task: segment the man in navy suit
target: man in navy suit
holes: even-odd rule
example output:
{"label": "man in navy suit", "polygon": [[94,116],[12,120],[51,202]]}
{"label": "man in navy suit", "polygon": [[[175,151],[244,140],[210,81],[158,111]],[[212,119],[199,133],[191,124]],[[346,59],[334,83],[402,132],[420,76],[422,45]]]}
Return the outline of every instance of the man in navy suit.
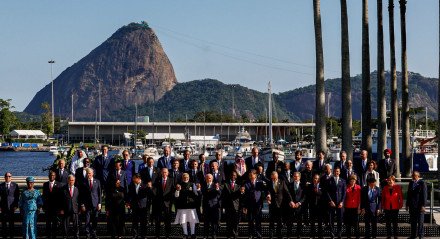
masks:
{"label": "man in navy suit", "polygon": [[160,173],[158,169],[159,168],[154,167],[154,161],[153,157],[149,157],[145,155],[143,155],[143,157],[144,163],[139,165],[138,169],[138,173],[140,176],[143,183],[154,182],[159,175],[160,177]]}
{"label": "man in navy suit", "polygon": [[397,167],[395,163],[395,160],[391,159],[391,157],[392,151],[389,149],[385,149],[383,153],[384,155],[384,159],[381,159],[378,164],[378,168],[377,170],[379,174],[379,178],[382,180],[380,184],[382,188],[386,185],[387,185],[387,179],[392,175],[396,176],[397,172]]}
{"label": "man in navy suit", "polygon": [[[322,217],[327,207],[327,201],[323,195],[324,191],[320,183],[320,176],[317,174],[313,175],[313,179],[312,183],[306,186],[307,190],[307,194],[306,198],[308,207],[310,211],[310,220],[311,228],[310,230],[312,234],[311,236],[322,238],[322,221],[323,223]],[[316,222],[318,225],[318,229],[316,234],[315,226]]]}
{"label": "man in navy suit", "polygon": [[[273,234],[275,227],[276,222],[276,234],[277,238],[281,238],[282,218],[283,214],[283,210],[286,210],[286,205],[293,206],[292,198],[288,188],[286,182],[278,178],[278,173],[273,170],[270,176],[271,180],[269,182],[267,186],[267,196],[266,198],[269,204],[269,209],[270,223],[269,225],[270,237],[273,238]],[[299,186],[299,180],[298,183]]]}
{"label": "man in navy suit", "polygon": [[8,172],[4,174],[5,182],[0,184],[0,210],[2,218],[3,238],[7,238],[8,237],[13,238],[14,224],[14,211],[18,208],[19,194],[19,188],[16,182],[12,182],[12,173]]}
{"label": "man in navy suit", "polygon": [[211,173],[213,177],[214,182],[217,183],[221,184],[225,181],[225,177],[223,173],[220,171],[218,162],[216,161],[215,161],[211,163]]}
{"label": "man in navy suit", "polygon": [[317,155],[317,160],[313,161],[313,168],[315,173],[320,175],[324,172],[326,163],[326,159],[325,158],[326,156],[324,151],[320,150]]}
{"label": "man in navy suit", "polygon": [[346,171],[347,167],[347,153],[345,151],[341,151],[339,154],[340,160],[336,162],[335,162],[334,166],[335,168],[338,167],[341,169],[341,177],[344,171]]}
{"label": "man in navy suit", "polygon": [[49,171],[49,180],[43,184],[43,209],[45,213],[46,225],[46,234],[48,239],[52,238],[56,238],[57,234],[58,218],[58,213],[60,209],[60,205],[63,201],[63,198],[61,192],[62,187],[61,183],[55,180],[57,174],[53,171]]}
{"label": "man in navy suit", "polygon": [[247,213],[249,227],[248,225],[249,237],[262,238],[261,223],[263,202],[264,198],[264,194],[266,190],[266,187],[262,181],[257,181],[257,172],[254,168],[249,171],[249,179],[247,183],[245,183],[241,190],[244,194],[243,199],[244,201],[243,206],[243,210],[246,215]]}
{"label": "man in navy suit", "polygon": [[161,221],[163,221],[165,226],[165,233],[164,231],[165,238],[169,238],[171,230],[171,202],[174,197],[175,186],[173,182],[172,178],[168,177],[169,172],[167,168],[161,168],[161,176],[154,182],[152,186],[153,207],[153,214],[155,218],[155,235],[158,239],[160,237],[161,233],[160,234]]}
{"label": "man in navy suit", "polygon": [[66,183],[67,185],[67,181],[69,173],[67,169],[65,168],[66,164],[66,162],[64,159],[60,159],[58,162],[58,167],[55,172],[56,172],[56,178],[55,180],[65,185]]}
{"label": "man in navy suit", "polygon": [[149,200],[148,194],[151,192],[152,182],[148,182],[147,184],[143,183],[139,174],[135,174],[132,179],[133,183],[129,185],[127,205],[132,211],[133,220],[132,223],[132,237],[136,239],[137,238],[146,238],[147,227],[146,226],[148,221],[149,209]]}
{"label": "man in navy suit", "polygon": [[240,200],[242,196],[240,189],[240,185],[237,184],[237,172],[233,171],[232,170],[230,178],[227,182],[224,183],[222,193],[222,205],[225,210],[226,221],[227,229],[227,237],[236,239],[238,235],[238,227],[240,219],[240,213],[241,205]]}
{"label": "man in navy suit", "polygon": [[380,188],[376,186],[376,179],[373,177],[369,177],[367,180],[367,185],[362,188],[361,193],[361,204],[360,206],[361,212],[364,216],[365,222],[365,236],[367,239],[372,238],[376,238],[377,232],[377,218],[380,211],[381,205],[381,193]]}
{"label": "man in navy suit", "polygon": [[260,164],[263,164],[264,166],[264,161],[259,156],[259,151],[258,147],[254,147],[253,149],[252,147],[252,156],[249,157],[245,159],[246,168],[248,171],[248,172],[253,169],[256,169],[256,166]]}
{"label": "man in navy suit", "polygon": [[[73,234],[75,239],[79,239],[79,228],[78,223],[79,203],[80,200],[79,195],[79,189],[75,185],[75,177],[72,175],[68,175],[68,184],[63,187],[61,195],[62,198],[60,214],[63,216],[63,227],[64,231],[63,234],[63,238],[67,238],[68,236]],[[73,233],[68,232],[70,221],[72,221],[73,225]]]}
{"label": "man in navy suit", "polygon": [[427,203],[427,186],[425,182],[420,179],[420,174],[417,170],[412,173],[412,180],[409,184],[408,188],[406,204],[406,209],[410,214],[411,230],[411,234],[410,238],[415,239],[417,234],[418,239],[423,238],[424,234],[424,220],[425,206]]}
{"label": "man in navy suit", "polygon": [[101,148],[102,154],[97,156],[93,162],[92,168],[95,170],[95,176],[103,185],[107,185],[108,181],[107,179],[109,174],[113,168],[114,166],[114,159],[111,159],[109,155],[108,154],[108,146],[104,145]]}
{"label": "man in navy suit", "polygon": [[128,185],[130,184],[128,181],[127,175],[125,170],[122,169],[122,162],[120,161],[116,161],[114,164],[114,170],[111,171],[113,172],[109,174],[109,178],[108,181],[109,181],[108,185],[105,185],[107,188],[108,186],[107,191],[109,190],[113,190],[115,185],[116,181],[120,180],[120,185],[123,189],[124,187],[124,192],[127,193],[128,191]]}
{"label": "man in navy suit", "polygon": [[278,173],[280,179],[286,182],[286,184],[291,184],[289,183],[293,182],[293,174],[294,172],[295,171],[291,170],[291,163],[289,162],[285,162],[283,165],[283,171],[280,173]]}
{"label": "man in navy suit", "polygon": [[170,156],[171,152],[171,150],[170,146],[165,146],[163,150],[164,155],[158,159],[157,167],[160,169],[165,168],[171,169],[172,167],[172,163],[175,159],[175,158]]}
{"label": "man in navy suit", "polygon": [[124,150],[122,153],[123,158],[122,165],[122,170],[124,170],[127,178],[128,184],[131,184],[132,182],[132,176],[136,173],[135,170],[136,170],[135,163],[131,158],[130,160],[130,153],[128,150]]}
{"label": "man in navy suit", "polygon": [[269,162],[266,169],[265,174],[266,178],[271,178],[271,175],[273,171],[276,171],[279,175],[281,179],[281,174],[284,169],[284,163],[281,161],[279,161],[279,155],[278,151],[273,151],[272,156],[272,161]]}
{"label": "man in navy suit", "polygon": [[202,203],[205,220],[204,218],[204,232],[205,238],[211,237],[211,238],[215,239],[218,233],[218,229],[220,222],[220,218],[221,212],[220,208],[221,204],[221,190],[220,183],[215,182],[212,174],[207,174],[205,177],[205,181],[202,185]]}
{"label": "man in navy suit", "polygon": [[368,151],[364,150],[362,150],[360,154],[361,159],[359,160],[354,161],[354,169],[359,177],[358,178],[359,183],[362,187],[362,185],[366,185],[366,180],[365,176],[366,172],[368,169]]}
{"label": "man in navy suit", "polygon": [[173,169],[169,170],[169,177],[172,178],[174,186],[180,183],[182,179],[182,176],[183,172],[179,171],[180,166],[180,162],[178,160],[174,160],[172,163],[172,168]]}
{"label": "man in navy suit", "polygon": [[190,163],[190,169],[185,173],[188,173],[190,177],[190,181],[194,183],[200,183],[204,181],[204,177],[203,172],[199,170],[199,166],[197,160],[191,160]]}
{"label": "man in navy suit", "polygon": [[84,158],[83,163],[84,166],[77,169],[74,176],[75,176],[75,186],[79,187],[83,185],[84,184],[86,179],[87,179],[87,173],[86,171],[88,167],[89,169],[91,164],[89,158]]}
{"label": "man in navy suit", "polygon": [[292,162],[292,170],[295,172],[300,172],[304,170],[305,164],[303,163],[302,156],[302,151],[300,150],[296,150],[295,153],[295,160],[296,161]]}
{"label": "man in navy suit", "polygon": [[288,184],[288,189],[290,194],[292,198],[292,205],[287,206],[285,204],[284,213],[284,218],[286,219],[287,229],[287,235],[291,235],[294,221],[296,221],[296,232],[297,238],[300,238],[302,231],[302,221],[306,206],[305,200],[306,198],[306,187],[301,184],[301,172],[294,172],[293,179],[292,183]]}
{"label": "man in navy suit", "polygon": [[180,166],[179,170],[182,172],[185,172],[189,170],[190,168],[190,158],[191,154],[190,150],[186,149],[183,154],[183,159],[180,160]]}
{"label": "man in navy suit", "polygon": [[86,218],[86,222],[85,229],[87,238],[97,238],[96,231],[99,211],[101,210],[102,192],[100,181],[94,177],[94,172],[90,167],[87,171],[87,180],[85,184],[83,184],[83,188],[80,193],[81,193],[81,211],[85,212]]}
{"label": "man in navy suit", "polygon": [[336,216],[337,227],[336,236],[341,239],[342,229],[343,211],[346,192],[346,185],[345,180],[340,177],[340,168],[336,167],[334,170],[333,176],[327,181],[326,190],[329,208],[329,223],[332,239],[335,235],[333,228],[335,218]]}

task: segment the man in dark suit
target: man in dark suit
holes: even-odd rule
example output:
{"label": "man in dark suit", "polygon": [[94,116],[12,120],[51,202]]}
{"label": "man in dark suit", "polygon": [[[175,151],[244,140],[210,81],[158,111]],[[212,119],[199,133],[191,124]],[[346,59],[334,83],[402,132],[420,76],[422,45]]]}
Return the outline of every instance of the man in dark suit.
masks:
{"label": "man in dark suit", "polygon": [[108,187],[106,191],[114,189],[115,184],[119,179],[120,183],[120,185],[123,189],[124,187],[124,192],[127,193],[128,191],[128,185],[130,184],[128,181],[128,179],[125,170],[122,169],[122,162],[120,161],[116,161],[114,164],[114,170],[109,174],[109,178],[108,181],[109,181],[108,185],[104,185],[107,187]]}
{"label": "man in dark suit", "polygon": [[77,169],[75,173],[75,186],[80,187],[84,184],[87,178],[87,171],[86,173],[87,168],[90,168],[91,162],[89,158],[84,158],[83,162],[84,166]]}
{"label": "man in dark suit", "polygon": [[[209,165],[211,174],[212,174],[212,163],[217,162],[218,166],[218,170],[221,175],[222,179],[225,180],[227,179],[227,176],[229,176],[231,170],[230,169],[227,162],[223,158],[223,152],[222,150],[218,150],[215,154],[215,159],[210,161]],[[215,177],[214,178],[215,180]]]}
{"label": "man in dark suit", "polygon": [[289,207],[285,206],[284,211],[284,218],[286,219],[287,227],[287,235],[292,235],[293,224],[296,220],[296,232],[297,238],[300,238],[302,234],[302,221],[304,213],[305,205],[306,205],[305,201],[306,197],[306,189],[301,183],[301,176],[300,172],[294,172],[293,178],[293,182],[288,185],[289,192],[292,198],[292,203],[291,207],[289,204]]}
{"label": "man in dark suit", "polygon": [[135,170],[136,170],[135,161],[130,158],[130,153],[128,150],[124,150],[122,153],[123,158],[122,165],[122,170],[124,170],[127,178],[128,184],[131,184],[132,180],[132,176],[136,173]]}
{"label": "man in dark suit", "polygon": [[304,169],[301,173],[301,183],[304,188],[313,183],[314,174],[313,167],[313,162],[309,160],[305,163],[305,167]]}
{"label": "man in dark suit", "polygon": [[392,175],[396,176],[397,172],[397,167],[395,163],[395,160],[391,159],[391,155],[392,153],[390,149],[385,149],[384,152],[384,159],[380,160],[378,164],[378,168],[377,170],[379,174],[379,178],[383,180],[380,183],[380,184],[382,188],[386,185],[387,185],[387,179]]}
{"label": "man in dark suit", "polygon": [[222,193],[222,205],[225,210],[226,221],[227,233],[227,237],[236,239],[238,236],[238,227],[240,219],[240,199],[242,195],[240,191],[241,186],[237,184],[237,173],[232,170],[230,178],[227,182],[224,183]]}
{"label": "man in dark suit", "polygon": [[205,238],[210,237],[214,239],[217,237],[219,224],[220,224],[220,217],[221,213],[220,209],[221,205],[221,190],[220,183],[214,181],[214,178],[212,174],[207,174],[205,177],[205,181],[202,185],[202,204],[204,216],[204,232]]}
{"label": "man in dark suit", "polygon": [[114,164],[114,159],[111,159],[109,155],[108,154],[108,146],[104,145],[101,148],[101,150],[102,154],[97,156],[93,162],[92,168],[95,170],[95,176],[103,185],[107,185],[108,184],[108,180],[107,179],[109,174],[113,168]]}
{"label": "man in dark suit", "polygon": [[[75,185],[75,177],[72,175],[68,175],[68,184],[63,187],[61,192],[63,200],[62,199],[60,213],[63,217],[63,225],[64,231],[63,238],[67,238],[69,234],[70,235],[74,235],[74,239],[79,239],[78,215],[79,211],[79,200],[80,202],[79,193],[79,189]],[[68,232],[70,221],[72,221],[73,225],[73,233]]]}
{"label": "man in dark suit", "polygon": [[84,183],[81,192],[80,190],[81,196],[81,211],[85,212],[86,218],[86,223],[85,227],[86,237],[88,238],[92,237],[92,239],[97,238],[96,231],[99,211],[101,210],[102,192],[101,184],[98,179],[94,178],[94,171],[90,167],[87,171],[87,180],[85,184]]}
{"label": "man in dark suit", "polygon": [[305,166],[302,159],[302,151],[300,150],[296,150],[295,153],[295,160],[296,161],[292,162],[291,167],[294,172],[299,172],[303,171],[303,170]]}
{"label": "man in dark suit", "polygon": [[266,187],[262,181],[257,181],[257,173],[255,169],[249,170],[249,180],[242,186],[244,193],[243,199],[244,201],[243,206],[243,210],[246,215],[247,213],[249,227],[248,225],[249,237],[262,238],[261,223],[263,202],[264,198],[264,194],[266,190]]}
{"label": "man in dark suit", "polygon": [[[307,195],[306,199],[310,212],[310,221],[311,227],[310,231],[311,231],[314,237],[322,238],[322,223],[323,213],[327,206],[327,200],[325,200],[325,196],[323,194],[323,190],[320,183],[320,177],[317,173],[313,177],[313,183],[307,185]],[[316,222],[318,225],[318,230],[316,234],[315,226]]]}
{"label": "man in dark suit", "polygon": [[283,170],[280,174],[279,172],[279,178],[284,181],[288,184],[291,184],[289,183],[293,182],[293,170],[291,170],[291,163],[289,162],[285,162],[283,166],[284,166]]}
{"label": "man in dark suit", "polygon": [[129,185],[128,189],[127,204],[128,208],[131,209],[132,215],[132,237],[136,239],[137,238],[146,238],[147,227],[146,226],[148,221],[149,209],[149,205],[148,194],[151,192],[152,182],[148,182],[145,184],[141,179],[140,174],[136,174],[132,176],[133,183]]}
{"label": "man in dark suit", "polygon": [[[347,168],[347,153],[345,151],[341,151],[339,154],[340,160],[335,162],[334,167],[335,168],[337,167],[341,169],[341,178],[343,173]],[[346,181],[345,178],[344,180]]]}
{"label": "man in dark suit", "polygon": [[381,193],[380,188],[376,186],[376,180],[373,176],[367,179],[367,185],[362,188],[361,193],[361,204],[360,206],[361,212],[364,216],[365,224],[365,236],[367,239],[372,238],[376,238],[377,232],[377,218],[380,211],[381,205]]}
{"label": "man in dark suit", "polygon": [[[336,167],[334,170],[333,176],[331,178],[327,183],[326,190],[329,208],[329,222],[330,230],[332,238],[336,236],[341,239],[342,235],[342,225],[344,204],[346,192],[346,184],[345,180],[340,177],[340,168]],[[337,224],[337,230],[334,234],[334,223],[335,219]]]}
{"label": "man in dark suit", "polygon": [[211,173],[213,177],[214,182],[217,183],[222,184],[224,182],[225,178],[224,174],[219,170],[219,165],[217,161],[215,161],[211,163]]}
{"label": "man in dark suit", "polygon": [[272,239],[274,235],[273,235],[275,227],[276,222],[276,238],[282,238],[281,231],[282,226],[282,222],[283,210],[286,210],[286,205],[293,206],[293,201],[287,186],[286,182],[278,179],[278,174],[276,171],[272,171],[271,176],[270,174],[271,179],[267,186],[267,194],[266,198],[269,205],[269,214],[270,224],[269,226],[270,236]]}
{"label": "man in dark suit", "polygon": [[169,175],[173,181],[173,184],[176,185],[180,183],[182,179],[182,174],[184,173],[179,170],[180,166],[180,162],[178,160],[174,160],[172,163],[172,168],[169,172]]}
{"label": "man in dark suit", "polygon": [[326,156],[324,151],[320,150],[317,154],[317,160],[313,161],[313,165],[314,173],[321,175],[323,173],[325,165],[326,165],[326,160],[325,158]]}
{"label": "man in dark suit", "polygon": [[171,150],[170,146],[165,146],[163,150],[164,155],[158,159],[157,167],[160,169],[165,168],[171,169],[172,167],[172,163],[175,159],[175,158],[170,156],[171,152]]}
{"label": "man in dark suit", "polygon": [[366,180],[365,176],[366,172],[368,169],[368,151],[364,150],[362,150],[360,154],[361,159],[353,162],[354,164],[354,168],[358,176],[359,185],[366,185]]}
{"label": "man in dark suit", "polygon": [[172,178],[168,177],[169,172],[167,168],[161,168],[161,177],[157,178],[153,185],[152,191],[153,203],[153,214],[155,218],[155,235],[157,238],[161,235],[160,233],[161,221],[163,221],[165,225],[165,233],[164,231],[165,238],[169,238],[171,230],[171,202],[174,197],[175,186],[174,186]]}
{"label": "man in dark suit", "polygon": [[160,171],[158,168],[154,167],[154,159],[151,157],[147,157],[146,155],[142,157],[147,159],[144,159],[144,163],[139,165],[138,169],[138,173],[140,174],[141,179],[143,183],[154,182],[156,181],[156,178],[160,176]]}
{"label": "man in dark suit", "polygon": [[341,178],[342,178],[347,182],[350,177],[352,176],[356,176],[357,180],[357,182],[355,183],[359,184],[359,177],[355,171],[353,167],[353,161],[349,159],[350,160],[346,160],[346,165],[345,169],[341,169]]}
{"label": "man in dark suit", "polygon": [[0,184],[0,209],[2,220],[3,238],[13,238],[14,224],[14,211],[18,208],[19,196],[20,196],[18,184],[12,181],[12,175],[10,172],[6,172],[4,176],[5,182]]}
{"label": "man in dark suit", "polygon": [[189,170],[190,168],[190,159],[191,153],[189,149],[186,149],[183,154],[183,159],[180,160],[180,166],[179,170],[182,172],[185,172]]}
{"label": "man in dark suit", "polygon": [[264,164],[264,160],[259,157],[259,151],[258,147],[253,147],[251,152],[252,154],[253,155],[245,159],[246,168],[248,172],[253,169],[256,169],[256,165],[261,164],[265,165]]}
{"label": "man in dark suit", "polygon": [[269,162],[266,169],[265,174],[266,178],[271,178],[271,173],[274,171],[276,171],[279,175],[281,179],[281,174],[284,169],[284,163],[281,161],[279,161],[279,152],[274,150],[272,153],[272,161]]}
{"label": "man in dark suit", "polygon": [[65,168],[66,164],[66,163],[65,159],[59,159],[58,163],[58,167],[55,172],[56,172],[56,178],[55,180],[65,185],[66,183],[67,185],[67,181],[69,173],[67,169]]}
{"label": "man in dark suit", "polygon": [[198,183],[200,183],[204,181],[204,177],[203,172],[199,170],[199,168],[197,160],[191,160],[190,163],[190,169],[185,173],[188,173],[190,177],[190,181],[197,184]]}
{"label": "man in dark suit", "polygon": [[60,205],[63,201],[63,199],[61,191],[62,187],[61,183],[55,180],[57,174],[53,171],[49,171],[49,180],[43,184],[43,209],[45,213],[46,225],[46,234],[48,239],[52,238],[56,238],[57,234],[58,220],[58,213],[60,209],[61,205]]}
{"label": "man in dark suit", "polygon": [[411,234],[410,238],[415,239],[417,234],[417,236],[420,239],[424,237],[424,214],[426,210],[425,207],[427,203],[427,186],[425,182],[420,179],[420,174],[417,170],[412,173],[412,180],[409,184],[408,188],[406,204],[406,210],[409,210],[410,216],[411,230]]}

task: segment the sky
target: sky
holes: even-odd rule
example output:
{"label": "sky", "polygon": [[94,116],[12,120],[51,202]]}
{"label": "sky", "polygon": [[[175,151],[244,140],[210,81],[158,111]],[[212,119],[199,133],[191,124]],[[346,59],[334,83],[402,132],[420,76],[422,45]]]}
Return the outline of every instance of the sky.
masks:
{"label": "sky", "polygon": [[[132,22],[146,21],[156,33],[174,68],[178,82],[210,78],[217,79],[227,84],[239,84],[252,89],[266,92],[269,80],[272,85],[272,92],[277,93],[313,84],[315,80],[315,54],[312,0],[278,0],[274,1],[254,0],[226,0],[222,1],[208,0],[184,0],[134,0],[128,1],[106,0],[84,1],[50,0],[24,1],[0,1],[0,99],[11,99],[15,110],[22,111],[38,91],[51,81],[51,66],[47,62],[53,58],[53,78],[57,77],[64,70],[84,57],[108,38],[119,28]],[[407,0],[407,33],[408,69],[428,77],[438,77],[439,65],[439,4],[437,0]],[[340,0],[321,0],[324,55],[325,79],[341,77],[340,39]],[[361,74],[361,32],[362,0],[348,0],[351,76]],[[376,69],[377,2],[369,0],[371,72]],[[400,69],[400,20],[398,0],[395,0],[395,27],[397,68]],[[389,70],[389,44],[387,0],[384,1],[385,68]]]}

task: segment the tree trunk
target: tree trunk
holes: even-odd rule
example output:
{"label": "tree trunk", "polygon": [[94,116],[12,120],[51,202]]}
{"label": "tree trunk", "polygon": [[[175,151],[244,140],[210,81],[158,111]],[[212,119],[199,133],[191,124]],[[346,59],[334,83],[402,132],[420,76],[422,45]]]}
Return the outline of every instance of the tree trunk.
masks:
{"label": "tree trunk", "polygon": [[387,147],[387,136],[386,113],[385,77],[384,60],[384,44],[383,21],[383,4],[382,0],[377,0],[377,27],[378,25],[377,34],[377,83],[377,109],[378,127],[377,150],[377,155],[376,159],[379,160],[382,158],[383,152]]}
{"label": "tree trunk", "polygon": [[362,15],[362,143],[361,148],[368,151],[368,156],[371,160],[372,152],[371,124],[371,101],[370,78],[370,64],[369,41],[369,34],[368,11],[368,0],[362,0],[362,6],[363,10]]}
{"label": "tree trunk", "polygon": [[[437,134],[440,134],[440,1],[439,4],[439,73],[438,92],[438,99],[437,97],[438,105],[438,109],[437,113],[438,115],[437,120]],[[437,162],[437,167],[440,167],[440,155],[438,155]],[[440,137],[438,136],[437,135],[438,141],[437,143],[439,147],[440,145]],[[440,179],[440,170],[437,170],[438,174],[438,179]],[[440,150],[437,151],[440,153]]]}
{"label": "tree trunk", "polygon": [[399,0],[400,8],[401,32],[401,60],[402,68],[401,72],[402,76],[402,158],[405,165],[404,175],[408,177],[410,176],[412,167],[411,153],[410,142],[410,128],[409,119],[408,84],[407,57],[406,40],[406,4],[406,0]]}
{"label": "tree trunk", "polygon": [[314,18],[315,41],[316,57],[316,110],[315,108],[316,126],[315,135],[316,153],[322,150],[325,152],[327,151],[326,138],[326,131],[325,108],[325,100],[324,77],[324,64],[323,55],[322,32],[321,25],[320,4],[320,0],[313,0]]}
{"label": "tree trunk", "polygon": [[399,108],[397,94],[397,81],[396,68],[395,47],[394,24],[394,0],[388,0],[389,22],[390,47],[390,64],[391,70],[390,74],[391,78],[390,80],[391,98],[391,149],[396,163],[397,171],[395,176],[400,177],[400,160],[399,151],[400,153],[399,144],[398,122],[399,120]]}
{"label": "tree trunk", "polygon": [[341,49],[342,85],[342,90],[341,94],[342,98],[342,148],[347,154],[347,159],[353,159],[352,128],[352,110],[351,91],[350,68],[349,40],[347,5],[346,0],[341,0]]}

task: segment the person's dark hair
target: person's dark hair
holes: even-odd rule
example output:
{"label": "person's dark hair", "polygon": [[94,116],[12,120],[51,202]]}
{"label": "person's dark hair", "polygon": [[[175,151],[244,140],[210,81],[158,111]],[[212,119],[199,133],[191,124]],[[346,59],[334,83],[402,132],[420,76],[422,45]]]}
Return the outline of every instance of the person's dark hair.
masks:
{"label": "person's dark hair", "polygon": [[132,178],[141,178],[140,174],[138,173],[137,173],[133,175]]}
{"label": "person's dark hair", "polygon": [[295,155],[301,155],[302,156],[303,155],[301,150],[296,150],[295,153]]}
{"label": "person's dark hair", "polygon": [[376,178],[375,178],[373,173],[369,173],[367,176],[367,183],[375,183],[376,182]]}
{"label": "person's dark hair", "polygon": [[200,161],[204,155],[205,154],[199,154],[198,158],[199,158]]}
{"label": "person's dark hair", "polygon": [[52,170],[50,170],[48,174],[49,178],[51,174],[54,173],[56,174],[56,172]]}
{"label": "person's dark hair", "polygon": [[322,150],[320,150],[319,149],[318,154],[321,154],[322,153],[325,157],[326,153]]}

